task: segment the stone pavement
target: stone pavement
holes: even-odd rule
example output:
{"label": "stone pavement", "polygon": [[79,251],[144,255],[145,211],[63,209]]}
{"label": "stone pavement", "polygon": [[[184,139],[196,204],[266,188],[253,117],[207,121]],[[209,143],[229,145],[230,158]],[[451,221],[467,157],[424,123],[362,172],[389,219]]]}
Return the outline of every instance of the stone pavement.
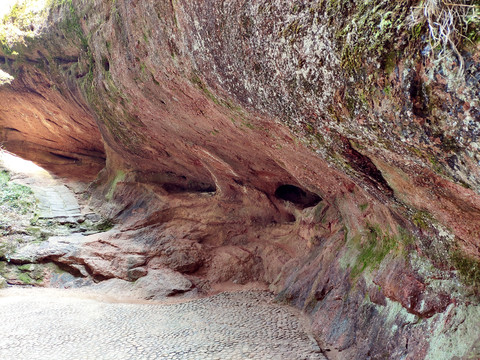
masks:
{"label": "stone pavement", "polygon": [[272,303],[272,296],[264,292],[249,292],[223,293],[210,297],[180,303],[162,304],[152,302],[136,303],[107,302],[103,299],[82,297],[73,291],[35,288],[21,289],[0,290],[0,359],[33,360],[90,360],[154,359],[177,360],[232,360],[236,359],[279,360],[326,359],[309,333],[308,327],[297,310],[289,307]]}
{"label": "stone pavement", "polygon": [[44,169],[36,165],[31,162],[20,158],[6,151],[0,151],[0,168],[6,169],[11,173],[13,181],[31,188],[38,202],[38,207],[37,211],[39,219],[56,220],[62,221],[64,218],[74,222],[88,214],[93,215],[93,213],[84,210],[82,216],[82,210],[74,193],[58,179],[57,179]]}
{"label": "stone pavement", "polygon": [[31,187],[38,201],[38,210],[39,218],[47,219],[64,218],[62,217],[73,218],[77,218],[82,216],[79,204],[72,191],[65,186],[56,184],[48,187],[43,187],[33,186]]}

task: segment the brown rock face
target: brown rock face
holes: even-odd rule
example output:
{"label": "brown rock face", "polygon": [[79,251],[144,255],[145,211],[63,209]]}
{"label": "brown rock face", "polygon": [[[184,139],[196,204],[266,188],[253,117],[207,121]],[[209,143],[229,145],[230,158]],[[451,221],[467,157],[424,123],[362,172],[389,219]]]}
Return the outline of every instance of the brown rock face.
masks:
{"label": "brown rock face", "polygon": [[149,297],[155,297],[154,278],[161,282],[162,297],[196,289],[207,292],[214,284],[264,282],[279,298],[310,313],[319,342],[337,359],[427,359],[475,356],[479,315],[477,294],[480,239],[479,92],[479,43],[458,45],[465,68],[459,73],[459,56],[447,51],[440,63],[425,55],[428,32],[425,18],[410,26],[406,18],[417,16],[417,2],[362,1],[199,1],[97,0],[84,2],[53,2],[40,35],[25,44],[5,44],[0,52],[0,67],[16,79],[0,88],[0,140],[6,148],[65,176],[90,182],[91,205],[116,224],[114,230],[84,238],[80,244],[64,246],[38,260],[81,266],[96,281],[114,278],[147,283]]}
{"label": "brown rock face", "polygon": [[8,88],[4,86],[1,91],[0,120],[0,141],[5,148],[19,155],[32,160],[52,171],[63,176],[87,181],[91,181],[103,167],[105,158],[103,144],[94,118],[79,94],[78,90],[70,90],[67,84],[56,82],[38,70],[28,71],[28,65],[19,65],[17,69],[18,75],[16,79]]}

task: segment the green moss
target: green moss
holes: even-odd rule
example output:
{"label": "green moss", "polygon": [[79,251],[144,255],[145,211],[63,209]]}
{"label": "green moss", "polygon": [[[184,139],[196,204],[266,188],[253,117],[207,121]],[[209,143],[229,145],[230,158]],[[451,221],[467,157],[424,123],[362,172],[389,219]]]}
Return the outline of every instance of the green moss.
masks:
{"label": "green moss", "polygon": [[420,39],[421,36],[424,32],[425,21],[422,22],[417,24],[411,28],[411,38],[415,40]]}
{"label": "green moss", "polygon": [[245,120],[242,120],[242,125],[248,128],[248,129],[252,129],[253,130],[255,128],[254,125],[247,120],[243,119]]}
{"label": "green moss", "polygon": [[106,195],[106,199],[108,200],[112,200],[116,187],[118,183],[124,181],[126,175],[123,171],[119,170],[116,174],[114,179],[112,181],[108,192]]}
{"label": "green moss", "polygon": [[417,157],[422,158],[423,156],[423,155],[422,151],[412,146],[411,146],[407,148],[412,155],[416,155]]}
{"label": "green moss", "polygon": [[435,222],[435,221],[431,214],[426,211],[421,210],[423,211],[417,211],[413,214],[412,218],[412,222],[419,228],[423,230],[430,228],[431,224]]}
{"label": "green moss", "polygon": [[110,219],[109,221],[108,219],[101,222],[96,225],[96,229],[99,231],[104,232],[111,230],[114,226],[114,224]]}
{"label": "green moss", "polygon": [[370,203],[366,203],[358,205],[359,209],[363,212],[368,208],[369,204]]}
{"label": "green moss", "polygon": [[217,105],[221,105],[221,103],[213,94],[208,88],[207,86],[200,78],[196,73],[193,73],[193,74],[190,80],[196,87],[203,91],[204,94]]}
{"label": "green moss", "polygon": [[32,283],[33,281],[29,274],[25,273],[20,273],[18,276],[18,280],[27,285]]}
{"label": "green moss", "polygon": [[6,211],[24,215],[34,212],[36,205],[36,200],[31,189],[25,186],[14,183],[10,181],[10,174],[6,171],[0,171],[0,207],[5,214]]}
{"label": "green moss", "polygon": [[390,52],[384,56],[383,63],[384,70],[386,74],[388,74],[392,73],[396,66],[397,60],[396,52],[394,51],[392,51]]}
{"label": "green moss", "polygon": [[405,19],[408,14],[408,1],[399,1],[394,2],[381,0],[367,2],[361,1],[355,1],[357,7],[341,31],[337,33],[337,37],[343,42],[342,59],[342,64],[344,68],[350,72],[356,72],[365,61],[367,57],[373,56],[382,59],[384,70],[388,73],[392,71],[395,64],[395,55],[390,49],[391,45],[394,41],[402,32],[406,30]]}
{"label": "green moss", "polygon": [[33,264],[26,264],[18,266],[18,269],[22,271],[27,271],[29,272],[34,270],[35,269],[35,265]]}
{"label": "green moss", "polygon": [[473,286],[478,293],[480,290],[480,261],[466,254],[461,250],[457,248],[451,253],[450,258],[453,265],[458,271],[461,280],[468,286]]}
{"label": "green moss", "polygon": [[344,243],[347,243],[348,239],[348,236],[349,232],[348,227],[344,225],[342,229],[344,234]]}
{"label": "green moss", "polygon": [[364,243],[360,242],[356,244],[359,247],[360,253],[356,259],[355,263],[352,268],[350,274],[352,278],[357,278],[364,270],[371,268],[375,268],[380,264],[387,254],[397,247],[397,242],[395,237],[387,233],[383,234],[379,226],[380,225],[367,224],[367,234]]}
{"label": "green moss", "polygon": [[68,7],[68,15],[66,16],[64,21],[60,24],[60,28],[64,31],[66,35],[71,35],[70,38],[75,38],[79,40],[81,47],[83,51],[87,52],[89,48],[88,43],[88,38],[84,33],[80,22],[80,18],[76,10],[72,0],[61,0],[59,1],[55,1],[56,5],[54,6],[64,6],[64,5]]}
{"label": "green moss", "polygon": [[385,95],[390,96],[391,96],[391,92],[392,90],[390,86],[388,85],[386,86],[385,86],[384,90],[383,90],[385,94]]}

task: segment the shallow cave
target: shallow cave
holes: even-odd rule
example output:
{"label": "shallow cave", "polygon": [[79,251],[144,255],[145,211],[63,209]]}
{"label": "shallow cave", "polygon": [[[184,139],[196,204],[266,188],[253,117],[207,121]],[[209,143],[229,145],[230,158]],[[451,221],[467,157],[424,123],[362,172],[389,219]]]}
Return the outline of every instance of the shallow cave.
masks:
{"label": "shallow cave", "polygon": [[320,202],[322,198],[316,194],[307,190],[294,185],[289,184],[279,185],[274,194],[276,198],[290,202],[294,204],[298,207],[303,209],[314,206]]}

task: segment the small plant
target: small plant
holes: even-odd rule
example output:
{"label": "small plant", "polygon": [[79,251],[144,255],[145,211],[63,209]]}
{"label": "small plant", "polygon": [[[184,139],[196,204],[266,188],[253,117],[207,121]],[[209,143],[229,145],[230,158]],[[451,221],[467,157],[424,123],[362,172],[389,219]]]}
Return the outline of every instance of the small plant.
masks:
{"label": "small plant", "polygon": [[429,228],[431,224],[435,222],[435,221],[431,214],[426,211],[421,210],[423,211],[417,211],[413,214],[412,218],[412,222],[419,228],[423,230],[425,230]]}
{"label": "small plant", "polygon": [[368,208],[369,204],[370,203],[363,203],[365,204],[361,204],[358,206],[361,211],[363,212]]}

